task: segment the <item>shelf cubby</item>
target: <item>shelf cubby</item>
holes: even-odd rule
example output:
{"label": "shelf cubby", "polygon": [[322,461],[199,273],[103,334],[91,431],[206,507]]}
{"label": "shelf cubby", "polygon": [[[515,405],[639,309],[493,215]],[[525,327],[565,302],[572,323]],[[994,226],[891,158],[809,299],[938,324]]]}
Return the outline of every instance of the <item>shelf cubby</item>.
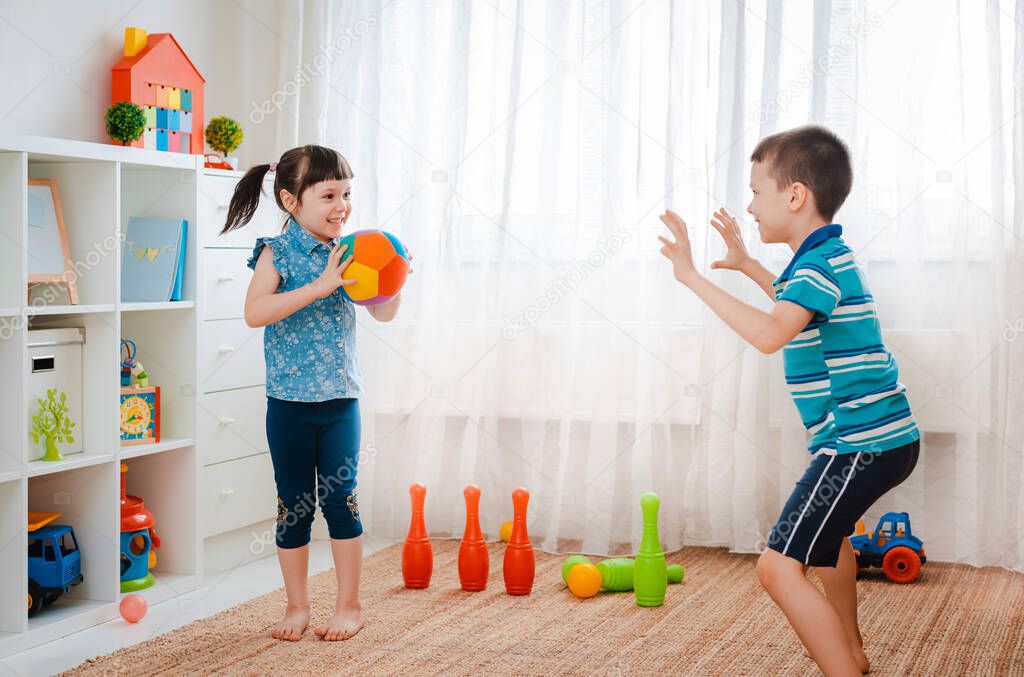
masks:
{"label": "shelf cubby", "polygon": [[[47,328],[82,327],[85,331],[85,340],[82,347],[82,421],[77,421],[76,431],[82,440],[83,454],[112,456],[117,451],[119,444],[119,317],[115,312],[101,313],[71,314],[55,316],[48,315],[31,318],[29,329]],[[27,461],[34,461],[41,456],[40,449],[28,440],[26,430]],[[34,411],[35,403],[26,392],[22,411]],[[74,461],[77,454],[67,454],[68,461]],[[29,368],[26,361],[26,373]]]}
{"label": "shelf cubby", "polygon": [[73,527],[81,556],[82,581],[50,606],[28,621],[29,630],[73,617],[85,612],[97,610],[118,599],[119,566],[116,554],[119,549],[119,478],[117,465],[112,458],[103,463],[56,472],[28,479],[27,502],[29,512],[56,512],[62,514],[54,523]]}
{"label": "shelf cubby", "polygon": [[130,458],[123,461],[127,466],[126,481],[126,494],[142,498],[146,509],[153,514],[156,532],[162,543],[156,550],[156,564],[152,572],[156,581],[155,585],[140,592],[151,604],[187,591],[188,585],[196,581],[200,570],[199,562],[200,544],[198,522],[197,472],[195,462],[195,448],[189,445],[162,453]]}
{"label": "shelf cubby", "polygon": [[[181,219],[187,220],[184,278],[182,286],[182,301],[194,303],[196,296],[196,250],[197,246],[196,227],[197,198],[196,191],[196,170],[123,165],[120,180],[121,212],[121,232],[126,232],[130,217]],[[117,288],[120,295],[120,282]]]}
{"label": "shelf cubby", "polygon": [[194,343],[196,332],[194,308],[178,311],[156,310],[122,313],[121,320],[121,337],[133,340],[137,347],[137,356],[148,374],[150,385],[161,387],[161,438],[195,438],[196,383],[197,379],[195,349]]}
{"label": "shelf cubby", "polygon": [[[56,182],[80,304],[88,306],[114,303],[119,263],[117,195],[119,167],[117,163],[94,161],[45,162],[28,160],[28,176],[32,179],[52,179]],[[66,287],[50,284],[36,287],[33,291],[28,304],[34,307],[62,306],[69,304]],[[27,253],[27,273],[32,272],[32,252]],[[23,282],[27,289],[27,277]]]}

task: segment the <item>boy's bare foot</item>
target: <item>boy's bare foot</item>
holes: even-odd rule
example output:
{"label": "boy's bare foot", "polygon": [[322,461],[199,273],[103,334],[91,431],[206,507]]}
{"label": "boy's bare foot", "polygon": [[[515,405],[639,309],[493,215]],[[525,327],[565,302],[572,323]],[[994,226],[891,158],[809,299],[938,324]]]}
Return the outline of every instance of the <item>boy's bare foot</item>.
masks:
{"label": "boy's bare foot", "polygon": [[271,629],[271,636],[277,639],[291,641],[298,641],[308,625],[310,614],[308,607],[287,607],[283,619]]}
{"label": "boy's bare foot", "polygon": [[[851,650],[862,674],[866,674],[870,672],[870,663],[861,645],[851,645]],[[803,655],[811,659],[811,655],[805,646],[803,649]]]}
{"label": "boy's bare foot", "polygon": [[862,646],[851,646],[851,650],[862,674],[866,674],[870,672],[870,663]]}
{"label": "boy's bare foot", "polygon": [[360,606],[352,608],[340,609],[326,622],[314,630],[315,634],[325,640],[332,641],[349,639],[359,632],[365,623]]}

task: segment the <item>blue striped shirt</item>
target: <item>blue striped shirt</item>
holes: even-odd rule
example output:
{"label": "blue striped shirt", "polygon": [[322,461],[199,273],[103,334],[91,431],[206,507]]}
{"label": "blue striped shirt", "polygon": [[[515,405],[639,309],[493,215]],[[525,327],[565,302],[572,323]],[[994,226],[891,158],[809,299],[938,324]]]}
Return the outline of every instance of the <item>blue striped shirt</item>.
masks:
{"label": "blue striped shirt", "polygon": [[811,233],[802,244],[785,270],[773,283],[777,301],[790,301],[814,312],[811,322],[784,349],[783,357],[786,382],[804,424],[811,434],[808,448],[811,453],[840,454],[887,451],[917,440],[920,435],[902,385],[898,380],[898,367],[893,356],[883,343],[874,301],[863,273],[857,265],[852,251],[841,238],[842,227],[831,223]]}

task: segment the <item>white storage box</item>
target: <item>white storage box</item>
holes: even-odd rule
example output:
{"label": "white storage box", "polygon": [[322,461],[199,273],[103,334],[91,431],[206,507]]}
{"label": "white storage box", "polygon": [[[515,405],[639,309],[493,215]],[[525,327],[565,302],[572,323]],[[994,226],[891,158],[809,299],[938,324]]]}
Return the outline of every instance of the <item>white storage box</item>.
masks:
{"label": "white storage box", "polygon": [[[29,372],[27,384],[28,430],[32,429],[32,416],[38,413],[38,398],[46,398],[47,389],[56,388],[66,393],[68,410],[67,415],[75,425],[72,432],[75,442],[56,443],[63,455],[83,451],[83,408],[82,401],[83,379],[82,359],[85,336],[85,328],[61,328],[28,330],[28,348]],[[41,458],[45,452],[45,440],[41,439],[37,445],[29,435],[29,461]]]}

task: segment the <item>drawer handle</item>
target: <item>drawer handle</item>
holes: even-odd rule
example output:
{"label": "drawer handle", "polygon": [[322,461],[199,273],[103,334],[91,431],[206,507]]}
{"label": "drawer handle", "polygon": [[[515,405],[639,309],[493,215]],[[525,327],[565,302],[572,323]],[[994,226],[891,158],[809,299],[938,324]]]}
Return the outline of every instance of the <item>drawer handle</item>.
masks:
{"label": "drawer handle", "polygon": [[235,418],[229,417],[220,417],[219,420],[221,424],[226,426],[231,425],[235,423]]}
{"label": "drawer handle", "polygon": [[216,280],[221,283],[234,281],[236,279],[234,275],[229,274],[225,273],[221,273]]}
{"label": "drawer handle", "polygon": [[236,351],[236,348],[232,346],[225,346],[219,346],[218,352],[222,354],[232,353]]}
{"label": "drawer handle", "polygon": [[235,494],[235,490],[233,489],[222,489],[220,493],[221,496],[226,498],[229,497],[233,496]]}

